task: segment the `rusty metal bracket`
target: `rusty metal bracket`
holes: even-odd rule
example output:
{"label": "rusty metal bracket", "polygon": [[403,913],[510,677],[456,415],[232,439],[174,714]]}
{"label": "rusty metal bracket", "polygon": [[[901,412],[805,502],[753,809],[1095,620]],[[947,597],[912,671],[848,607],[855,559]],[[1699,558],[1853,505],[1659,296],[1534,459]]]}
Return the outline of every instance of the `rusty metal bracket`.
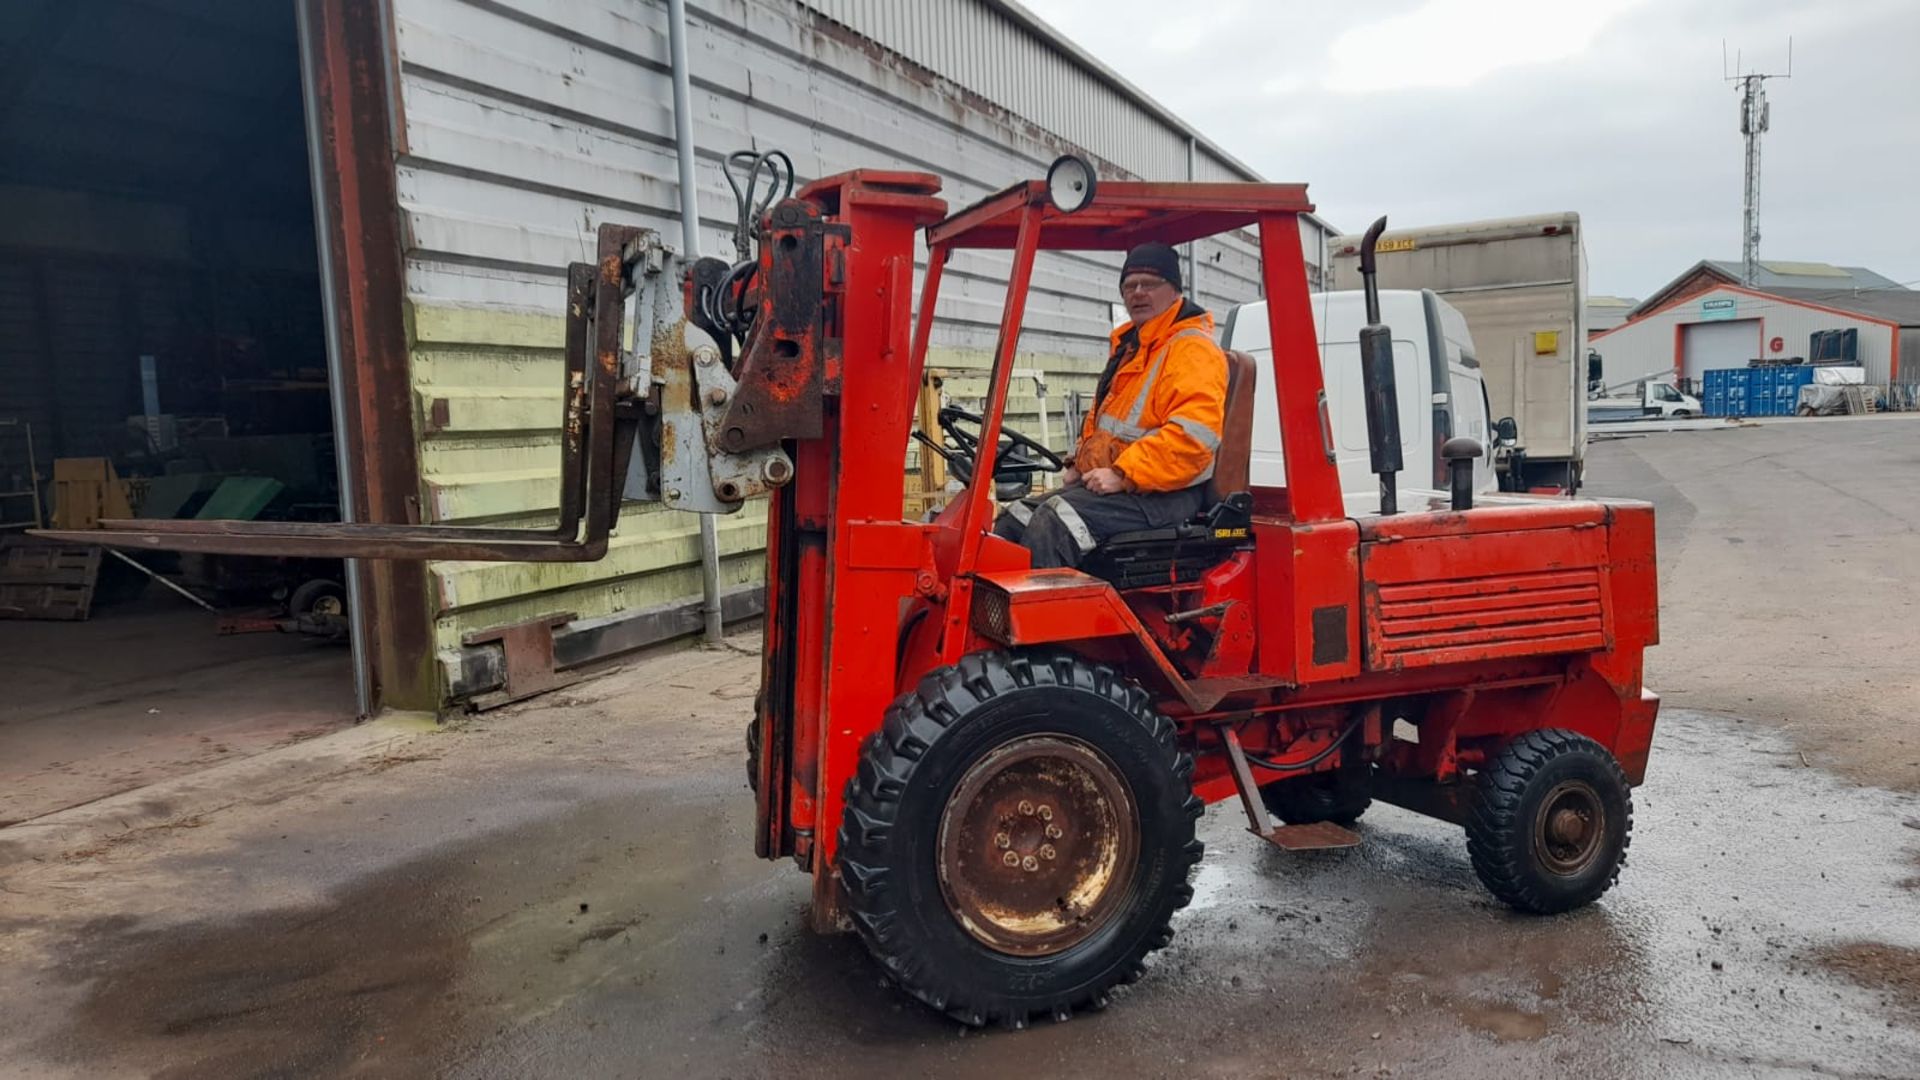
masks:
{"label": "rusty metal bracket", "polygon": [[709,514],[732,513],[741,509],[745,500],[791,480],[794,464],[779,444],[736,452],[720,448],[723,418],[732,403],[746,391],[728,372],[719,346],[698,325],[684,317],[681,297],[651,284],[635,296],[634,324],[646,341],[650,383],[646,469],[629,483],[628,497],[660,500],[670,508]]}
{"label": "rusty metal bracket", "polygon": [[540,616],[520,623],[466,633],[462,638],[462,644],[470,647],[498,643],[504,655],[503,683],[500,690],[474,697],[470,703],[475,709],[484,710],[519,700],[577,681],[578,676],[556,670],[554,655],[554,630],[576,618],[573,612],[564,612]]}
{"label": "rusty metal bracket", "polygon": [[1356,846],[1361,838],[1352,831],[1330,822],[1295,825],[1276,825],[1268,812],[1252,774],[1251,768],[1237,734],[1230,724],[1221,724],[1218,729],[1227,752],[1236,787],[1249,821],[1248,831],[1286,851],[1319,850]]}
{"label": "rusty metal bracket", "polygon": [[804,199],[786,199],[773,208],[760,254],[755,321],[734,371],[740,385],[718,424],[718,448],[734,453],[776,446],[784,439],[818,438],[824,431],[826,394],[837,392],[837,344],[825,335],[829,302],[845,288],[845,249],[848,227],[830,223],[821,208]]}
{"label": "rusty metal bracket", "polygon": [[1238,736],[1231,724],[1221,724],[1218,729],[1227,752],[1236,788],[1249,822],[1249,831],[1263,838],[1273,830],[1273,822],[1265,807]]}

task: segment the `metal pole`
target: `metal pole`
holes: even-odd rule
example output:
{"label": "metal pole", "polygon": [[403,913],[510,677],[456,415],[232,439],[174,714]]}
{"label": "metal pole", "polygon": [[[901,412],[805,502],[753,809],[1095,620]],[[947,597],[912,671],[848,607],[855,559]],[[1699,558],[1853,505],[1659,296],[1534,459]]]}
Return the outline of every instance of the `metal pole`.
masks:
{"label": "metal pole", "polygon": [[[1186,246],[1187,277],[1185,292],[1197,304],[1205,306],[1200,297],[1199,283],[1197,279],[1198,247],[1196,242],[1190,240]],[[1190,135],[1187,141],[1187,178],[1189,182],[1197,180],[1197,140]]]}
{"label": "metal pole", "polygon": [[17,424],[23,429],[28,470],[28,479],[33,517],[33,528],[41,528],[44,521],[37,469],[37,459],[31,423],[16,420],[11,422]]}
{"label": "metal pole", "polygon": [[[675,130],[684,260],[689,267],[699,256],[699,217],[690,96],[690,80],[686,41],[685,0],[667,0]],[[713,514],[700,514],[699,518],[703,598],[702,609],[705,641],[710,644],[719,644],[723,638],[717,531]]]}
{"label": "metal pole", "polygon": [[111,548],[101,548],[107,553],[132,566],[137,570],[210,613],[218,616],[222,613],[214,606],[183,587],[140,563],[119,550]]}
{"label": "metal pole", "polygon": [[1757,281],[1760,239],[1759,215],[1761,190],[1761,136],[1767,129],[1767,120],[1763,76],[1753,76],[1746,81],[1744,111],[1747,122],[1743,227],[1743,284],[1753,287]]}
{"label": "metal pole", "polygon": [[[307,2],[295,3],[300,59],[300,73],[318,257],[329,385],[329,402],[333,429],[341,523],[355,522],[356,486],[348,433],[338,316],[334,292],[335,271],[331,245],[332,218],[323,165],[325,156],[321,138],[318,78],[313,58],[317,45],[315,25]],[[344,559],[344,578],[350,626],[349,641],[356,715],[364,718],[372,713],[371,682],[367,649],[371,640],[370,618],[362,597],[359,559]]]}

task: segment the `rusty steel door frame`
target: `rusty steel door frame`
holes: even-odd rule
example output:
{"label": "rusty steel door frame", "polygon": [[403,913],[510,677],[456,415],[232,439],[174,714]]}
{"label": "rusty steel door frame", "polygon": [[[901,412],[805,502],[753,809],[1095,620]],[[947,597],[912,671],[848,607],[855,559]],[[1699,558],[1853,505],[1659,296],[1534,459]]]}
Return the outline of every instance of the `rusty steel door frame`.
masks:
{"label": "rusty steel door frame", "polygon": [[348,544],[326,544],[324,537],[370,530],[419,531],[421,485],[406,316],[405,269],[397,183],[398,81],[393,56],[389,0],[295,0],[303,119],[306,130],[341,505],[338,524],[121,520],[102,522],[99,530],[32,530],[35,535],[104,547],[345,558],[353,628],[356,709],[364,715],[383,707],[436,710],[442,697],[433,657],[428,573],[421,561],[355,559],[371,553]]}
{"label": "rusty steel door frame", "polygon": [[[342,521],[418,523],[420,473],[412,410],[411,368],[405,324],[405,275],[395,167],[399,88],[393,71],[388,0],[297,0],[302,62],[312,76],[303,81],[306,121],[317,160],[311,161],[331,378],[342,495]],[[441,695],[434,664],[427,570],[422,562],[352,560],[347,571],[354,595],[356,694],[359,709],[437,709]]]}

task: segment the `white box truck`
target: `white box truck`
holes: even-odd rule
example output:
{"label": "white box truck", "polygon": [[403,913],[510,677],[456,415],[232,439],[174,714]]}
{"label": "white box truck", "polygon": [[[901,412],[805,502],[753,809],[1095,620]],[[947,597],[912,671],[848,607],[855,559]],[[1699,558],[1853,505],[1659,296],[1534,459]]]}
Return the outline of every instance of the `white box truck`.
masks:
{"label": "white box truck", "polygon": [[[1450,483],[1438,449],[1449,437],[1469,435],[1491,451],[1496,441],[1481,372],[1474,360],[1474,344],[1462,314],[1431,291],[1382,290],[1379,295],[1382,322],[1393,329],[1392,345],[1404,464],[1398,480],[1410,501],[1415,490],[1438,496]],[[1379,478],[1371,472],[1359,340],[1360,331],[1367,323],[1362,292],[1315,293],[1309,296],[1319,345],[1337,468],[1349,513],[1372,513],[1379,507]],[[1285,470],[1275,393],[1270,377],[1256,383],[1256,406],[1250,469],[1252,484],[1284,488]],[[1249,353],[1268,372],[1272,354],[1266,301],[1253,301],[1229,310],[1219,337],[1223,347]],[[1474,461],[1475,491],[1493,491],[1498,485],[1488,457]]]}
{"label": "white box truck", "polygon": [[[1510,490],[1553,488],[1571,492],[1581,484],[1586,440],[1586,266],[1578,214],[1564,213],[1384,232],[1376,248],[1380,289],[1431,290],[1465,316],[1495,418],[1511,417],[1519,430],[1515,442],[1496,451],[1501,487]],[[1359,236],[1333,239],[1328,255],[1331,288],[1340,290],[1360,289]]]}

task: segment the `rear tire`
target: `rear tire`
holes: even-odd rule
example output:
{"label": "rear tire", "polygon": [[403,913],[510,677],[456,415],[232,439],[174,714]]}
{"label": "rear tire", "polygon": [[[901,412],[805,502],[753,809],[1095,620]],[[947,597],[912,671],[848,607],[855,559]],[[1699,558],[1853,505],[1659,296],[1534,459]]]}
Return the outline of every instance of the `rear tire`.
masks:
{"label": "rear tire", "polygon": [[1599,897],[1617,880],[1630,840],[1632,807],[1629,782],[1614,757],[1594,740],[1569,731],[1551,729],[1528,732],[1509,742],[1480,774],[1477,804],[1467,822],[1468,851],[1474,868],[1484,885],[1500,900],[1521,911],[1548,915],[1581,907]]}
{"label": "rear tire", "polygon": [[1149,694],[1113,669],[1062,651],[975,654],[930,674],[888,709],[883,728],[866,742],[857,776],[848,784],[838,867],[856,929],[892,980],[917,999],[967,1024],[1023,1027],[1037,1014],[1066,1020],[1076,1009],[1105,1006],[1112,987],[1141,977],[1146,955],[1171,941],[1170,918],[1193,897],[1187,878],[1204,851],[1194,832],[1204,804],[1191,792],[1192,758],[1177,747],[1173,723],[1154,709]]}

